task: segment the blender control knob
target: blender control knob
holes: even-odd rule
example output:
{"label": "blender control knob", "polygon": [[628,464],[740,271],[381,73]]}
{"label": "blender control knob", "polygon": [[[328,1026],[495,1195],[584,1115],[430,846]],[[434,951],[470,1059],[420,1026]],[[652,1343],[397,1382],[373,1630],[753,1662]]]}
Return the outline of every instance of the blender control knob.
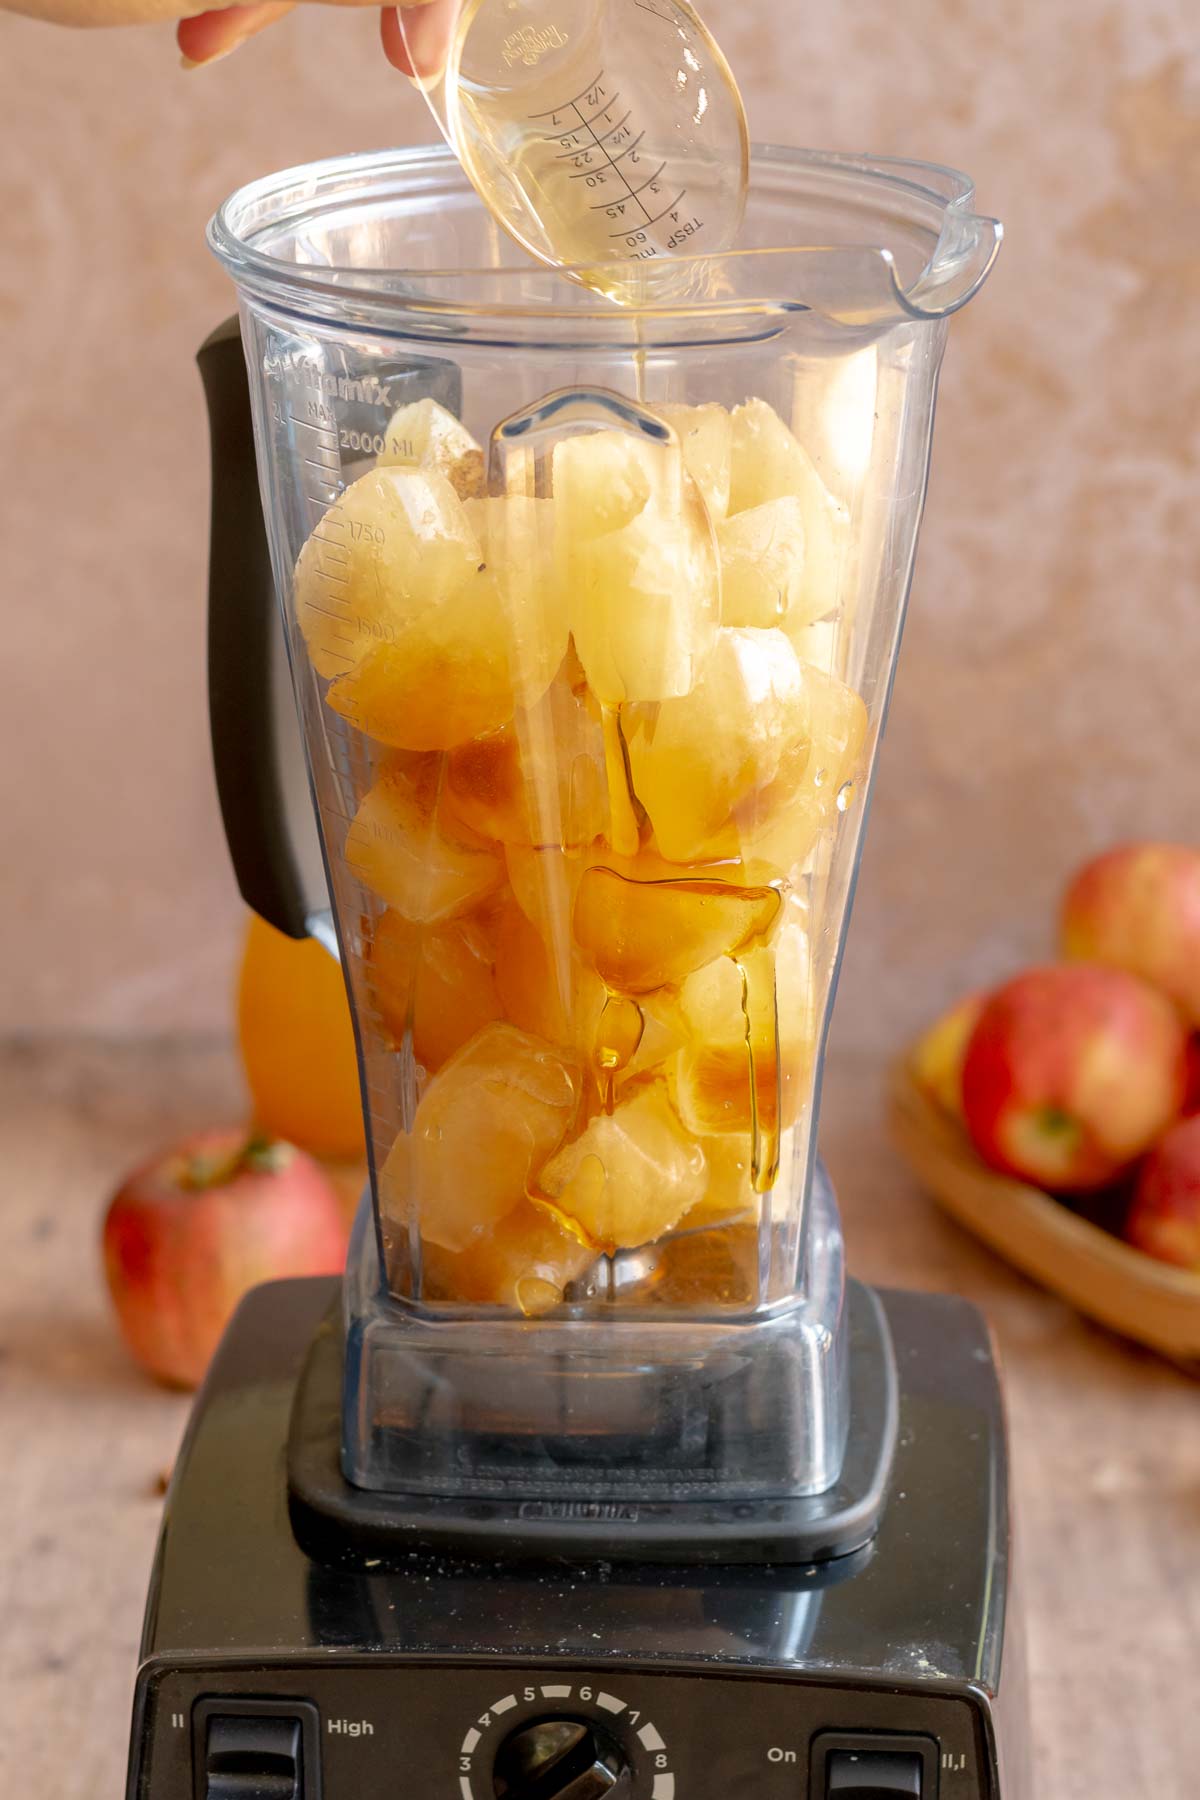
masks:
{"label": "blender control knob", "polygon": [[493,1771],[493,1790],[496,1800],[623,1800],[632,1793],[631,1773],[623,1754],[610,1738],[585,1721],[552,1718],[534,1721],[513,1733],[499,1748]]}

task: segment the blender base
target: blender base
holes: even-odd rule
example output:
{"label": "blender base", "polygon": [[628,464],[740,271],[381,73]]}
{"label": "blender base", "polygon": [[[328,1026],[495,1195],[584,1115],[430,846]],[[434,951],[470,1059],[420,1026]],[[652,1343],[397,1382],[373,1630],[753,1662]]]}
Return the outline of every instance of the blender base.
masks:
{"label": "blender base", "polygon": [[[1006,1449],[998,1382],[985,1324],[971,1305],[947,1296],[881,1293],[899,1379],[899,1428],[887,1498],[874,1540],[854,1555],[807,1565],[718,1566],[500,1561],[421,1555],[368,1559],[330,1534],[323,1559],[305,1552],[289,1521],[284,1445],[303,1360],[338,1285],[322,1279],[258,1288],[237,1313],[198,1401],[173,1476],[150,1588],[134,1711],[127,1800],[211,1800],[229,1771],[210,1774],[217,1718],[228,1750],[242,1731],[249,1759],[282,1718],[304,1753],[295,1793],[302,1800],[394,1800],[399,1792],[467,1800],[520,1800],[527,1790],[511,1779],[519,1754],[570,1737],[576,1751],[597,1748],[596,1783],[572,1791],[655,1800],[829,1800],[856,1756],[909,1781],[891,1791],[930,1800],[1031,1800],[1021,1631],[1011,1592]],[[549,1774],[535,1788],[539,1800],[566,1793]]]}
{"label": "blender base", "polygon": [[850,1430],[840,1476],[827,1493],[735,1500],[483,1497],[370,1491],[349,1484],[342,1471],[342,1407],[345,1357],[341,1305],[333,1305],[314,1336],[299,1382],[289,1430],[287,1462],[292,1525],[305,1549],[319,1559],[334,1549],[341,1558],[356,1553],[367,1559],[406,1556],[415,1550],[535,1559],[604,1559],[611,1562],[808,1563],[842,1557],[861,1549],[875,1535],[886,1496],[896,1438],[897,1384],[892,1342],[881,1303],[872,1291],[853,1281],[847,1287]]}

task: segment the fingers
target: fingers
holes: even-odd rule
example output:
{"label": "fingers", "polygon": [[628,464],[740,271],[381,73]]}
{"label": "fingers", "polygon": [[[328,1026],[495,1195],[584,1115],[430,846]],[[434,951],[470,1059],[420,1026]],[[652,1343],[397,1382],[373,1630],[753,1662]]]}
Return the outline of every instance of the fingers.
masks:
{"label": "fingers", "polygon": [[260,0],[255,4],[231,6],[180,20],[177,29],[177,42],[186,66],[202,66],[229,54],[245,41],[293,9],[294,0]]}
{"label": "fingers", "polygon": [[386,58],[400,73],[426,80],[435,79],[441,72],[447,59],[461,0],[405,0],[403,24],[395,6],[385,7],[381,13],[381,41]]}
{"label": "fingers", "polygon": [[[417,73],[426,79],[436,77],[444,66],[461,0],[401,0],[407,16],[402,30],[395,7],[386,7],[381,16],[381,37],[387,61],[407,76]],[[292,9],[298,0],[252,0],[251,4],[229,5],[179,20],[176,39],[186,67],[197,67],[220,59]],[[325,0],[335,5],[372,5],[375,0]]]}

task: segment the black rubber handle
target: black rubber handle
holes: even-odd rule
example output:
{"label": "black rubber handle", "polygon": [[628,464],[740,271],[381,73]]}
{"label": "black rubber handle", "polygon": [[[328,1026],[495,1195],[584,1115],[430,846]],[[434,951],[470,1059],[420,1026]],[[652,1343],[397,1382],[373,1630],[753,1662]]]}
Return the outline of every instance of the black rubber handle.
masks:
{"label": "black rubber handle", "polygon": [[258,481],[247,374],[237,318],[231,318],[210,334],[197,355],[208,407],[211,449],[211,500],[208,641],[209,716],[215,774],[224,829],[239,889],[248,906],[278,930],[297,939],[307,935],[308,909],[304,887],[289,831],[276,742],[273,652],[277,624],[277,604]]}

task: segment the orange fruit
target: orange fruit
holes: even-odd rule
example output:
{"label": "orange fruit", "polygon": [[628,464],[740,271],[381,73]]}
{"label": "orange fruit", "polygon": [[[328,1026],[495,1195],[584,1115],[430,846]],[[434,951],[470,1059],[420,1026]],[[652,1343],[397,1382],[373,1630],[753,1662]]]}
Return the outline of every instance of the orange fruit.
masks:
{"label": "orange fruit", "polygon": [[315,1155],[347,1162],[365,1155],[361,1100],[354,1037],[342,973],[336,961],[314,940],[293,940],[253,915],[247,932],[238,986],[238,1031],[241,1056],[257,1124],[273,1136],[282,1138]]}

